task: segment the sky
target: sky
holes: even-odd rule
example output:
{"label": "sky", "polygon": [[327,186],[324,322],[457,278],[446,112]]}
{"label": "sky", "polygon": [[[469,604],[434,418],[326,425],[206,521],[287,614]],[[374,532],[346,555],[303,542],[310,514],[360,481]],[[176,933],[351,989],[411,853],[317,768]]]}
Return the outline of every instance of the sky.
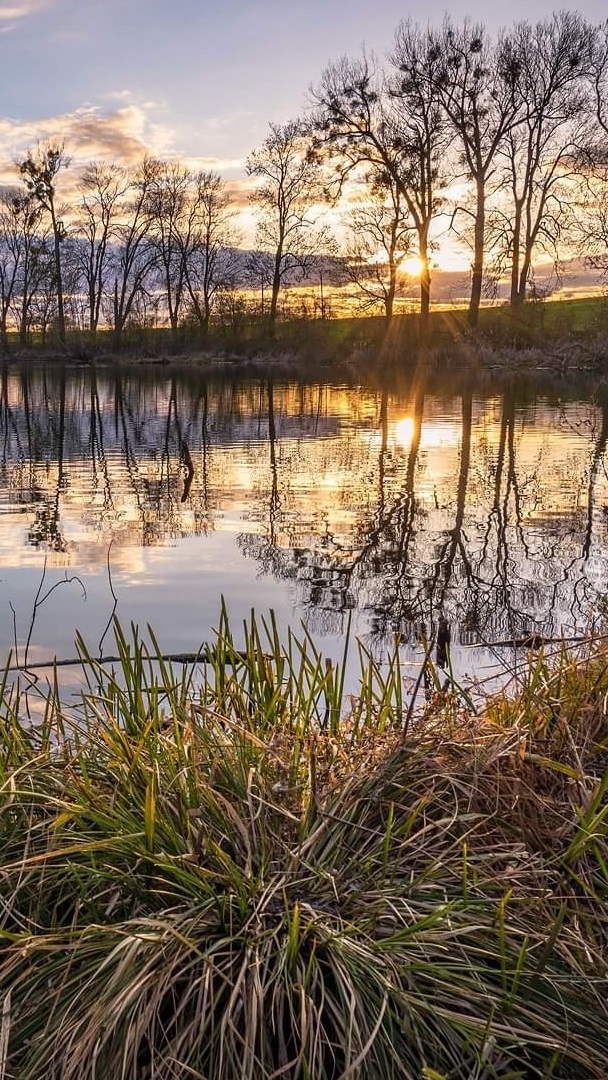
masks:
{"label": "sky", "polygon": [[[410,17],[422,24],[441,21],[446,7],[441,0],[303,0],[0,0],[0,178],[4,179],[23,150],[49,138],[62,137],[75,162],[106,159],[128,163],[139,159],[145,151],[216,170],[237,183],[247,154],[265,138],[269,121],[284,122],[306,108],[310,85],[316,82],[326,64],[344,54],[357,55],[363,46],[382,55],[388,50],[399,19]],[[452,17],[482,18],[493,31],[505,20],[486,0],[457,0],[449,6]],[[549,1],[511,0],[507,22],[523,18],[535,20],[549,15],[556,7]],[[586,0],[575,8],[595,22],[606,16],[602,0]]]}

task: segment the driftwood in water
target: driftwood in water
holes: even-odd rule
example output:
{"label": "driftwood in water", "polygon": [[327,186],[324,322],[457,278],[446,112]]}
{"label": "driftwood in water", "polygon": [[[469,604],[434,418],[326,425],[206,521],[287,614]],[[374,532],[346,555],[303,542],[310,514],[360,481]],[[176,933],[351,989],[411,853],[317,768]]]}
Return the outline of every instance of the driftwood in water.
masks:
{"label": "driftwood in water", "polygon": [[[9,665],[5,670],[10,672],[19,671],[29,671],[59,667],[80,666],[92,663],[102,666],[110,664],[121,664],[124,658],[116,655],[101,657],[82,657],[50,660],[32,663]],[[194,653],[173,653],[157,655],[147,653],[143,659],[150,661],[160,661],[181,664],[213,664],[217,662],[217,654],[211,647],[207,646]],[[234,650],[231,655],[225,658],[226,665],[230,666],[239,661],[246,662],[249,657],[245,651]],[[270,660],[271,656],[265,653],[261,656],[266,660]]]}
{"label": "driftwood in water", "polygon": [[467,648],[492,648],[505,647],[526,648],[537,651],[546,645],[563,644],[585,644],[606,639],[606,635],[559,637],[549,637],[533,632],[523,636],[491,641],[480,641],[463,646]]}

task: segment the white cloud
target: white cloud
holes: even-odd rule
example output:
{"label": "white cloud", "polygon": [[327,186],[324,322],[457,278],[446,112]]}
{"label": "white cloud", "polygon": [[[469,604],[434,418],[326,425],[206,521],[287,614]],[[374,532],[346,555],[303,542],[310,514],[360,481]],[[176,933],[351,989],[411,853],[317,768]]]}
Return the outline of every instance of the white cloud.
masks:
{"label": "white cloud", "polygon": [[0,0],[0,21],[5,21],[17,20],[37,13],[49,7],[51,0],[8,0]]}
{"label": "white cloud", "polygon": [[16,120],[0,117],[0,178],[4,181],[15,176],[14,164],[27,150],[39,142],[60,141],[65,144],[65,150],[76,167],[92,161],[112,161],[128,165],[140,160],[145,153],[160,156],[173,156],[174,136],[172,129],[157,122],[155,108],[129,103],[104,112],[98,106],[86,105],[70,113],[34,120]]}
{"label": "white cloud", "polygon": [[180,155],[180,159],[185,165],[194,170],[222,172],[229,172],[242,171],[244,167],[244,160],[241,158],[225,158],[216,156]]}

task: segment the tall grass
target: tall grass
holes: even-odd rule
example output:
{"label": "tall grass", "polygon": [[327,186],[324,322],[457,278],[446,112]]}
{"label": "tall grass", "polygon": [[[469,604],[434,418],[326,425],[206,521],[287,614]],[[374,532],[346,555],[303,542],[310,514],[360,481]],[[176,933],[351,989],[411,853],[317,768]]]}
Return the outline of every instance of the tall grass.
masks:
{"label": "tall grass", "polygon": [[55,691],[37,728],[22,719],[22,701],[4,681],[0,718],[0,1076],[17,1080],[185,1080],[360,1080],[467,1080],[605,1077],[608,1057],[607,958],[608,658],[599,651],[583,665],[564,654],[553,669],[541,657],[519,697],[494,699],[478,717],[439,694],[427,714],[406,725],[409,709],[396,654],[382,669],[361,649],[361,693],[352,701],[344,692],[343,663],[329,666],[306,636],[281,642],[274,620],[250,619],[239,651],[224,612],[204,666],[177,667],[163,660],[159,644],[115,627],[119,664],[109,671],[78,642],[86,688],[79,704],[66,708]]}

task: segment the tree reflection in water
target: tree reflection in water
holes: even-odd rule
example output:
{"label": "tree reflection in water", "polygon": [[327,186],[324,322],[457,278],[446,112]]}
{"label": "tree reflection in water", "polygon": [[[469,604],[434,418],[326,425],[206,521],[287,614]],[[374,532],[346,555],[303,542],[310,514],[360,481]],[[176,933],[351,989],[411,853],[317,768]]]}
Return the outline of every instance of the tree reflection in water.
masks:
{"label": "tree reflection in water", "polygon": [[[237,536],[225,555],[282,584],[314,634],[340,635],[354,610],[356,632],[381,646],[397,635],[404,644],[441,637],[439,658],[444,660],[446,631],[461,645],[585,632],[604,594],[608,559],[606,538],[608,393],[517,388],[481,390],[463,379],[446,383],[418,374],[403,388],[292,384],[262,379],[209,379],[199,372],[73,370],[23,367],[3,368],[0,386],[0,507],[13,566],[22,566],[28,548],[79,574],[105,563],[110,540],[114,559],[130,550],[173,545],[192,537],[201,541],[191,574],[203,575],[204,539],[222,530]],[[219,597],[224,584],[214,569],[207,582]]]}
{"label": "tree reflection in water", "polygon": [[[458,469],[454,485],[438,496],[435,483],[429,498],[433,468],[430,450],[422,450],[427,394],[423,380],[417,379],[408,394],[406,422],[399,423],[409,442],[404,461],[389,437],[389,392],[378,395],[379,446],[376,469],[376,499],[367,513],[359,513],[356,527],[346,539],[326,529],[307,547],[300,547],[276,527],[281,495],[275,421],[269,423],[271,485],[266,533],[241,535],[241,549],[259,563],[264,573],[297,582],[301,601],[315,630],[335,632],[344,628],[343,614],[356,605],[367,614],[371,638],[386,642],[396,634],[409,644],[438,637],[437,659],[444,667],[446,631],[454,626],[461,644],[521,642],[534,643],[561,634],[587,631],[598,596],[597,573],[588,573],[590,562],[606,567],[605,514],[597,498],[598,485],[605,485],[604,459],[608,434],[608,398],[604,392],[583,408],[589,415],[600,415],[597,435],[586,438],[586,449],[552,475],[553,456],[537,435],[533,460],[518,461],[518,444],[528,429],[534,429],[542,399],[522,411],[512,389],[494,397],[494,408],[499,411],[498,438],[495,446],[483,435],[484,413],[474,418],[474,396],[469,385],[460,395]],[[579,498],[563,501],[560,480],[568,473],[573,484],[583,475],[587,486],[584,519]],[[478,425],[474,476],[471,478],[474,425]],[[269,383],[269,416],[273,416],[272,387]]]}

